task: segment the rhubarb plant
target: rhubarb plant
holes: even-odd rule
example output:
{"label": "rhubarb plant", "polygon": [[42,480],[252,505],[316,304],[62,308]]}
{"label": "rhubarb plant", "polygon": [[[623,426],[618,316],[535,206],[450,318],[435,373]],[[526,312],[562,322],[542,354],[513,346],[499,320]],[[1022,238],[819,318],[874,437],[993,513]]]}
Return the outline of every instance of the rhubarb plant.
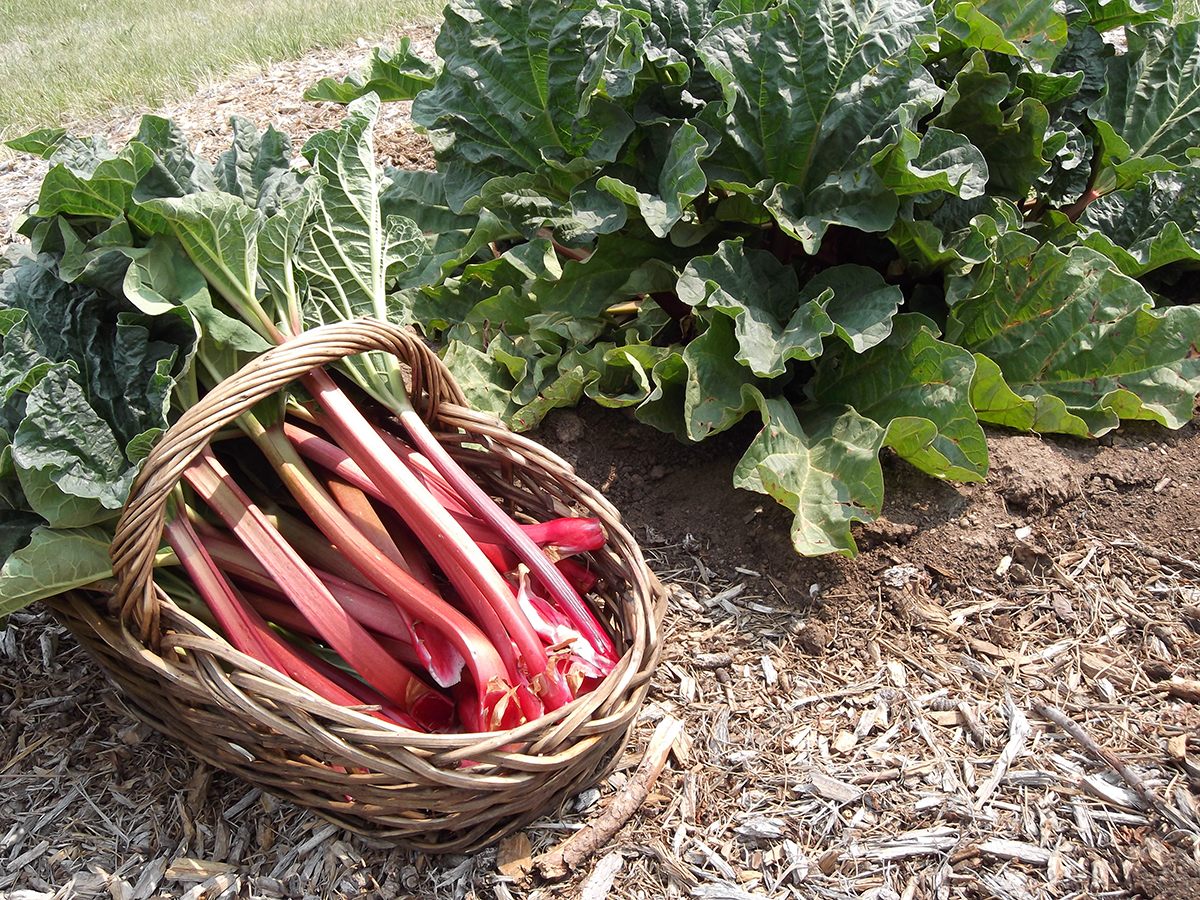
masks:
{"label": "rhubarb plant", "polygon": [[[168,511],[160,565],[180,565],[187,579],[162,574],[181,597],[223,630],[233,646],[334,702],[378,707],[381,716],[406,728],[488,730],[509,728],[566,705],[618,665],[619,649],[581,593],[594,588],[586,560],[559,567],[565,558],[602,549],[607,539],[598,520],[569,518],[537,524],[514,522],[435,439],[409,399],[397,360],[380,353],[347,357],[340,378],[320,368],[301,376],[297,385],[244,410],[235,422],[258,455],[228,436],[188,465]],[[292,169],[289,140],[272,130],[262,135],[235,119],[233,146],[214,165],[191,152],[175,123],[147,116],[133,142],[119,152],[53,130],[15,142],[48,156],[53,163],[37,202],[21,226],[31,248],[5,274],[0,297],[11,310],[11,407],[31,420],[51,419],[34,388],[48,367],[18,326],[26,312],[35,333],[65,333],[76,372],[90,364],[93,382],[116,367],[136,377],[151,368],[154,427],[128,441],[143,456],[170,419],[237,372],[249,358],[323,324],[391,316],[393,284],[425,266],[427,242],[416,220],[387,212],[371,139],[380,101],[372,95],[354,102],[341,126],[313,136],[302,150],[308,166]],[[106,553],[94,552],[86,571],[48,555],[37,534],[93,524],[91,550],[105,549],[141,456],[114,470],[107,444],[87,445],[86,436],[72,435],[79,450],[101,451],[110,467],[96,475],[103,517],[53,513],[35,488],[26,453],[13,455],[15,523],[27,525],[29,537],[16,536],[0,576],[6,608],[108,577]],[[46,270],[48,288],[69,300],[82,293],[134,337],[116,346],[93,340],[97,328],[69,308],[60,314],[30,287]],[[55,482],[76,506],[81,492],[73,467]],[[39,433],[30,440],[57,464],[56,434]],[[180,349],[160,340],[145,348],[147,333],[185,337]],[[54,576],[36,584],[22,578],[35,564]],[[131,381],[133,411],[146,407]],[[294,639],[282,642],[274,628],[286,629]]]}
{"label": "rhubarb plant", "polygon": [[1131,418],[1175,428],[1190,420],[1200,384],[1200,308],[1195,304],[1199,253],[1200,24],[1174,23],[1170,1],[862,0],[450,0],[431,61],[406,46],[377,54],[363,75],[313,86],[311,97],[344,101],[370,92],[413,101],[412,117],[436,149],[437,173],[388,170],[380,205],[415,220],[426,236],[423,256],[390,285],[389,313],[434,337],[475,403],[520,428],[534,428],[549,410],[589,398],[691,442],[702,440],[750,416],[763,423],[734,474],[735,485],[771,495],[795,514],[792,539],[800,553],[856,552],[850,525],[879,516],[884,498],[879,453],[890,451],[933,477],[977,482],[988,470],[984,424],[1096,438]]}

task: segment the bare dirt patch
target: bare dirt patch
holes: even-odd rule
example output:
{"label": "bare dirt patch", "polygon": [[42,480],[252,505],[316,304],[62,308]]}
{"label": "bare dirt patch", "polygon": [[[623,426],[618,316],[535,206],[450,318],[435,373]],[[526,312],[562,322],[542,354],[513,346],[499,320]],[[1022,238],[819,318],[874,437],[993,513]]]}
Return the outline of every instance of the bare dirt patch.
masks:
{"label": "bare dirt patch", "polygon": [[[763,496],[732,490],[731,470],[754,430],[750,423],[698,445],[683,445],[612,410],[589,406],[553,414],[534,436],[567,458],[619,506],[672,595],[664,659],[634,742],[610,778],[525,830],[530,854],[548,849],[595,817],[629,783],[656,723],[674,716],[686,727],[643,807],[602,853],[560,885],[522,878],[518,842],[468,857],[427,859],[345,831],[197,762],[128,716],[85,654],[39,607],[13,615],[0,637],[0,894],[13,900],[280,897],[580,898],[689,896],[703,898],[1196,897],[1200,734],[1200,428],[1195,421],[1177,433],[1135,423],[1093,443],[990,432],[991,476],[976,486],[940,483],[887,456],[885,517],[854,530],[863,553],[856,559],[799,559],[789,547],[789,515]],[[338,121],[338,108],[298,100],[312,80],[355,70],[367,49],[311,58],[206,89],[165,111],[215,152],[223,147],[230,112],[275,125],[298,138]],[[429,165],[428,149],[394,104],[380,131],[381,153],[400,165]],[[16,160],[0,176],[0,209],[8,216],[30,200],[38,165]],[[115,146],[134,132],[131,117],[104,126]],[[1081,730],[1073,735],[1052,719],[1057,713]]]}

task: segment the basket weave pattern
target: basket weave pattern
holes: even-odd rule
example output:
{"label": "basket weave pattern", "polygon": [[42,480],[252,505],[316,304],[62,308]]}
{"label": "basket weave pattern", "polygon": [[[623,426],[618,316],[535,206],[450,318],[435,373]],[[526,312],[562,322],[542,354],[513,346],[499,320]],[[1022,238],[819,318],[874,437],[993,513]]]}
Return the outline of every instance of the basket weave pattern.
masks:
{"label": "basket weave pattern", "polygon": [[[462,392],[436,355],[412,333],[370,319],[315,328],[259,357],[184,413],[150,454],[126,504],[112,548],[115,581],[92,590],[70,592],[45,601],[121,689],[132,712],[210,764],[315,811],[346,828],[430,852],[462,852],[481,847],[555,809],[563,799],[603,778],[625,745],[661,651],[660,628],[664,594],[615,509],[560,458],[490,417],[467,408]],[[312,369],[367,350],[391,353],[407,368],[413,398],[446,448],[511,511],[540,521],[569,513],[599,517],[608,533],[608,546],[591,555],[591,564],[601,575],[595,612],[614,637],[621,659],[616,669],[593,690],[560,709],[512,730],[488,734],[419,734],[322,699],[271,668],[235,650],[224,638],[174,604],[154,582],[152,564],[159,546],[167,500],[185,468],[215,434],[256,403]]]}

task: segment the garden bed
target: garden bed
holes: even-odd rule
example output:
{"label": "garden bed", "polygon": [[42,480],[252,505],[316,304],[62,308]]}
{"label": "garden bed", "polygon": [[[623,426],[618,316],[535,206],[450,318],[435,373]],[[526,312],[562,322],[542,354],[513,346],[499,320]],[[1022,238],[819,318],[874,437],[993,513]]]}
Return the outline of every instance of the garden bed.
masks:
{"label": "garden bed", "polygon": [[[613,777],[493,851],[469,857],[421,858],[351,834],[198,763],[127,717],[87,656],[37,607],[14,615],[0,642],[0,886],[13,897],[287,897],[355,895],[453,897],[951,897],[1197,896],[1196,860],[1172,845],[1195,846],[1199,699],[1200,566],[1196,494],[1200,481],[1200,436],[1195,421],[1178,432],[1132,425],[1091,443],[988,432],[992,468],[986,483],[963,486],[937,481],[885,455],[885,516],[853,531],[863,553],[856,559],[800,559],[788,544],[789,515],[764,497],[731,488],[731,470],[752,433],[739,428],[691,447],[614,412],[591,406],[552,414],[533,436],[567,458],[620,508],[672,595],[664,658],[635,743]],[[296,99],[316,78],[354,71],[367,53],[362,48],[251,73],[161,111],[215,151],[227,142],[224,122],[235,111],[262,127],[272,122],[298,139],[341,118],[341,108]],[[683,720],[684,730],[649,798],[605,850],[561,885],[526,876],[526,861],[586,824],[626,786],[659,719]],[[380,127],[379,154],[397,165],[431,166],[426,146],[404,123],[405,104],[391,104]],[[36,165],[13,159],[0,174],[0,207],[7,215],[28,201],[41,175]],[[136,127],[132,118],[96,125],[117,145]],[[1073,735],[1051,719],[1058,712],[1084,729]]]}

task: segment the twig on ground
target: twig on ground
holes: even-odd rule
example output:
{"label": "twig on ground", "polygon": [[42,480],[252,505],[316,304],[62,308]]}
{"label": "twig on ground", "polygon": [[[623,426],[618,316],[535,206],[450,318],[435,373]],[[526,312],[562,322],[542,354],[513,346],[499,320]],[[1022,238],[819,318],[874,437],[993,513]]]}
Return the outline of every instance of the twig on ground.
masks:
{"label": "twig on ground", "polygon": [[547,880],[559,880],[566,877],[599,850],[603,848],[646,799],[664,766],[671,747],[681,732],[684,723],[668,715],[660,721],[649,741],[638,770],[622,791],[611,802],[601,815],[556,847],[539,856],[534,862],[535,869]]}
{"label": "twig on ground", "polygon": [[1157,795],[1152,788],[1115,753],[1096,742],[1083,727],[1060,711],[1040,701],[1034,701],[1033,708],[1035,712],[1054,723],[1077,741],[1088,751],[1114,769],[1147,804],[1174,827],[1192,834],[1197,834],[1196,823],[1189,821]]}

